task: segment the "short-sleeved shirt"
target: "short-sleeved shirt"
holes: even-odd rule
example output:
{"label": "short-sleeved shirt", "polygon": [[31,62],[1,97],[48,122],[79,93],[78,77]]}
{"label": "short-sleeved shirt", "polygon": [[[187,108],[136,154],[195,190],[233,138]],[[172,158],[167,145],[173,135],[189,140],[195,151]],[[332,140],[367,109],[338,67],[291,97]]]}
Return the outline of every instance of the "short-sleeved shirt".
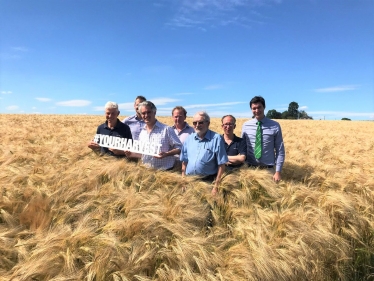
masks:
{"label": "short-sleeved shirt", "polygon": [[[227,144],[224,140],[225,149],[228,156],[245,155],[246,155],[247,152],[245,140],[243,138],[237,137],[234,133],[234,137],[231,143],[229,144]],[[242,166],[244,164],[242,163],[237,165],[233,165],[231,164],[227,165],[228,169],[238,168]]]}
{"label": "short-sleeved shirt", "polygon": [[[141,131],[139,137],[139,141],[151,142],[154,143],[161,144],[160,152],[167,152],[173,149],[181,149],[182,145],[179,139],[176,135],[173,129],[165,124],[156,121],[155,125],[150,133],[148,133],[146,127],[144,126]],[[163,170],[167,170],[173,168],[175,161],[175,156],[168,156],[161,159],[156,158],[150,155],[146,155],[142,154],[142,160],[143,164],[151,168]]]}
{"label": "short-sleeved shirt", "polygon": [[145,124],[145,122],[140,118],[136,115],[135,115],[125,118],[122,122],[125,124],[129,126],[134,140],[138,140],[139,139],[139,135],[141,131]]}
{"label": "short-sleeved shirt", "polygon": [[180,131],[178,133],[177,127],[176,129],[175,124],[173,127],[174,131],[182,143],[183,144],[185,140],[186,140],[189,135],[195,132],[193,128],[194,127],[189,126],[189,124],[187,123],[185,123],[185,127]]}
{"label": "short-sleeved shirt", "polygon": [[283,141],[281,128],[279,123],[266,117],[261,120],[262,136],[262,155],[260,159],[256,159],[254,155],[254,151],[256,135],[257,125],[258,120],[254,118],[245,122],[242,127],[242,138],[244,138],[246,142],[247,150],[246,163],[256,166],[261,165],[267,166],[276,165],[276,172],[281,172],[285,158],[285,150]]}
{"label": "short-sleeved shirt", "polygon": [[191,134],[185,141],[183,145],[180,157],[180,161],[187,163],[185,171],[186,175],[199,175],[204,176],[213,175],[217,174],[218,170],[218,166],[224,164],[228,162],[228,158],[225,150],[224,143],[222,136],[208,129],[203,139],[200,139],[196,133]]}
{"label": "short-sleeved shirt", "polygon": [[[98,126],[97,131],[96,133],[99,134],[118,137],[123,138],[132,139],[132,136],[131,131],[128,125],[124,124],[118,119],[117,120],[116,126],[112,129],[108,127],[108,123],[107,121],[104,123]],[[101,147],[101,153],[107,154],[118,157],[118,158],[125,157],[124,155],[116,155],[106,147]]]}

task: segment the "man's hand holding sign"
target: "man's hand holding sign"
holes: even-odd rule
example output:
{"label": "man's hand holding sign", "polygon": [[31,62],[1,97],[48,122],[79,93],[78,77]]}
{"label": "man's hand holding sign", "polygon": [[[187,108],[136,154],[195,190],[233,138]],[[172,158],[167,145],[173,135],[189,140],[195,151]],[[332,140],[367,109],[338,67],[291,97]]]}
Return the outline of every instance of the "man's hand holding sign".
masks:
{"label": "man's hand holding sign", "polygon": [[126,155],[123,149],[118,148],[119,144],[126,139],[126,142],[131,141],[132,137],[130,129],[127,125],[119,121],[118,117],[120,112],[118,109],[118,104],[114,102],[107,102],[105,106],[105,112],[106,122],[98,126],[96,134],[93,140],[88,142],[88,147],[95,151],[100,151],[101,153],[110,155],[118,157],[123,157]]}
{"label": "man's hand holding sign", "polygon": [[138,110],[145,123],[144,127],[139,134],[139,141],[132,141],[132,148],[129,144],[126,146],[125,155],[128,157],[141,157],[143,164],[151,168],[163,170],[171,170],[174,166],[175,162],[175,158],[173,155],[181,153],[180,152],[182,144],[172,128],[156,120],[156,107],[151,101],[144,101],[138,105]]}

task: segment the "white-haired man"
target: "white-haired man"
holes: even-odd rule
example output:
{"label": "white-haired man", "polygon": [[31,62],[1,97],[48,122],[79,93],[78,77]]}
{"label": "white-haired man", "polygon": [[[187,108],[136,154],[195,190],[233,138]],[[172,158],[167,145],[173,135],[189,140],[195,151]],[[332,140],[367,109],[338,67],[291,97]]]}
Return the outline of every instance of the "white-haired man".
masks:
{"label": "white-haired man", "polygon": [[215,195],[218,191],[218,187],[222,176],[225,170],[225,165],[229,160],[225,148],[222,136],[215,132],[209,130],[210,118],[206,112],[200,111],[195,114],[193,118],[193,124],[195,132],[188,137],[183,144],[182,150],[180,155],[180,159],[182,162],[182,176],[187,175],[201,175],[203,180],[211,183],[215,180],[212,190],[212,194]]}
{"label": "white-haired man", "polygon": [[[118,118],[120,112],[118,108],[118,104],[114,102],[108,101],[105,106],[105,115],[106,119],[105,123],[99,125],[97,129],[96,134],[113,136],[113,137],[117,137],[129,139],[132,139],[132,135],[130,129],[128,125],[122,123]],[[102,154],[107,154],[118,157],[125,157],[125,154],[123,150],[119,150],[105,147],[101,147],[98,143],[92,140],[88,143],[88,147],[95,151],[99,151],[100,150]]]}
{"label": "white-haired man", "polygon": [[169,170],[173,169],[175,162],[174,154],[179,154],[181,149],[182,144],[172,128],[160,122],[156,119],[156,114],[157,108],[151,101],[144,101],[138,105],[138,110],[146,125],[142,129],[139,135],[139,142],[157,144],[161,144],[159,154],[155,156],[144,154],[139,154],[128,151],[124,151],[128,157],[141,157],[143,164],[148,167],[161,170]]}

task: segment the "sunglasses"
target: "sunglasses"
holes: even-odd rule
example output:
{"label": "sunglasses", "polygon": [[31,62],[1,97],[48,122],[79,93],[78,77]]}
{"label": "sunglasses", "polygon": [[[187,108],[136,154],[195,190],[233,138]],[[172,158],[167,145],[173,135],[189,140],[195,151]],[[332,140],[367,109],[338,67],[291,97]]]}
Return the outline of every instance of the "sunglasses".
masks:
{"label": "sunglasses", "polygon": [[192,122],[194,126],[199,125],[201,125],[205,123],[207,121],[194,121]]}

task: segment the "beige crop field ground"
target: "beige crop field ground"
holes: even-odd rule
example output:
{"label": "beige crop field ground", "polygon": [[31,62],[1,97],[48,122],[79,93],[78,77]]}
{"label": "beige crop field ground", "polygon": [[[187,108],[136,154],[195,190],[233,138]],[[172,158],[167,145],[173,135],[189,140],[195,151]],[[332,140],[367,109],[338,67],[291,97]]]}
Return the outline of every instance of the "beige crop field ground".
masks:
{"label": "beige crop field ground", "polygon": [[[148,170],[137,163],[99,156],[86,147],[86,142],[94,136],[97,126],[105,120],[102,116],[36,115],[0,115],[1,124],[0,165],[0,280],[228,280],[374,280],[374,122],[345,121],[279,120],[282,127],[286,150],[286,159],[280,184],[273,183],[266,172],[245,168],[224,177],[219,195],[215,198],[210,195],[210,186],[192,177],[182,179],[179,173]],[[221,133],[220,119],[212,119],[211,129]],[[236,132],[240,136],[241,125],[246,120],[239,120]],[[207,216],[213,217],[213,227],[207,224]],[[171,123],[171,118],[158,118],[163,122]],[[221,190],[226,190],[227,196],[224,201]],[[181,189],[185,184],[188,188],[184,194]]]}

